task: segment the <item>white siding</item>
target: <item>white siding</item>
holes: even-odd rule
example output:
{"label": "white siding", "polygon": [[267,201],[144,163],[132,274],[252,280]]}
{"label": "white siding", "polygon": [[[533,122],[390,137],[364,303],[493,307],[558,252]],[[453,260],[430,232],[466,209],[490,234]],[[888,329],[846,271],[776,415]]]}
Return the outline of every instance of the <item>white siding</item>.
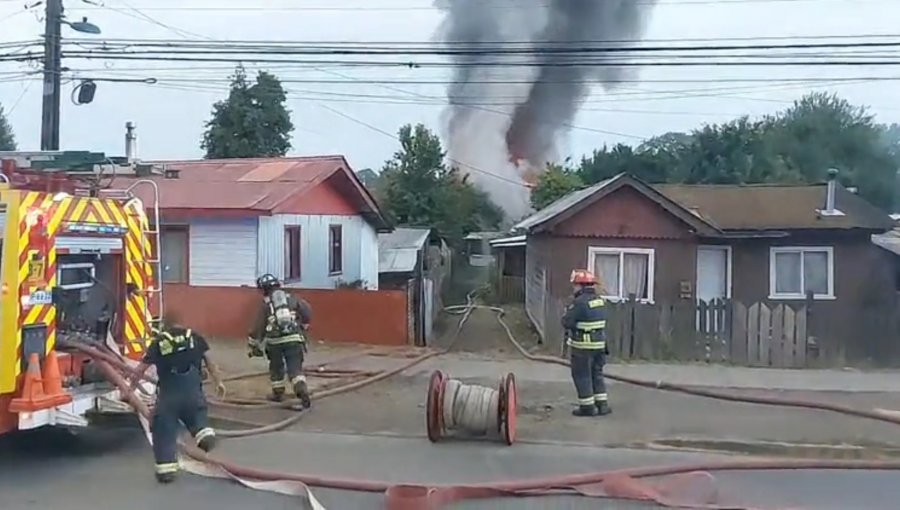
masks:
{"label": "white siding", "polygon": [[254,285],[257,277],[257,219],[204,220],[195,219],[190,222],[189,245],[190,262],[189,267],[189,276],[190,284],[196,286],[231,286]]}
{"label": "white siding", "polygon": [[[377,234],[370,224],[358,216],[304,215],[275,215],[270,217],[260,217],[258,243],[258,273],[271,273],[280,278],[284,278],[284,227],[297,225],[301,228],[301,281],[288,285],[301,288],[333,289],[338,281],[351,282],[359,279],[364,280],[367,289],[378,290],[378,251]],[[342,274],[329,276],[328,267],[330,245],[328,228],[332,225],[341,225],[343,248]]]}

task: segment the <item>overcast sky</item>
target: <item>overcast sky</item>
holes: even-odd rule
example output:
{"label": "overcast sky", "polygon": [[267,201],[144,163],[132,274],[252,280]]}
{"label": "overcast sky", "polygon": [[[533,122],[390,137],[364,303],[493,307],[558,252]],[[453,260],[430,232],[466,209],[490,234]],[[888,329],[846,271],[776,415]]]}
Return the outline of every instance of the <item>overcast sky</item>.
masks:
{"label": "overcast sky", "polygon": [[[646,68],[638,75],[646,82],[623,85],[618,91],[604,92],[598,87],[582,108],[562,152],[578,157],[605,143],[635,143],[644,138],[674,130],[688,130],[702,124],[720,122],[744,114],[759,115],[783,109],[807,90],[832,90],[854,103],[868,105],[881,122],[900,122],[900,89],[897,82],[799,84],[780,82],[659,83],[663,80],[705,80],[900,76],[900,69],[885,66],[877,68]],[[431,0],[96,0],[96,7],[79,0],[64,0],[69,20],[86,16],[104,31],[101,36],[85,36],[63,27],[64,37],[171,39],[199,38],[226,39],[346,41],[430,41],[442,15],[431,7]],[[185,159],[202,157],[199,141],[213,102],[225,96],[231,64],[191,64],[78,61],[63,62],[81,77],[115,77],[158,78],[160,84],[99,83],[96,98],[90,105],[74,106],[69,98],[73,84],[64,84],[61,135],[62,149],[103,151],[111,155],[124,155],[124,125],[127,120],[137,123],[140,157],[147,159]],[[321,71],[295,66],[268,69],[287,80],[347,80],[347,84],[321,83],[286,83],[295,126],[292,154],[305,155],[333,153],[346,155],[356,170],[367,167],[379,169],[397,148],[396,140],[379,131],[394,133],[401,124],[421,122],[439,131],[441,107],[437,101],[421,101],[421,96],[444,97],[444,85],[376,85],[351,81],[373,79],[431,81],[447,80],[447,69],[365,69],[328,67]],[[651,17],[644,39],[665,39],[900,34],[900,0],[660,0]],[[41,87],[39,74],[24,80],[8,73],[31,69],[25,64],[0,62],[0,103],[5,108],[22,150],[39,149]],[[22,6],[37,0],[0,0],[0,42],[35,38],[44,32],[40,7],[27,12]]]}

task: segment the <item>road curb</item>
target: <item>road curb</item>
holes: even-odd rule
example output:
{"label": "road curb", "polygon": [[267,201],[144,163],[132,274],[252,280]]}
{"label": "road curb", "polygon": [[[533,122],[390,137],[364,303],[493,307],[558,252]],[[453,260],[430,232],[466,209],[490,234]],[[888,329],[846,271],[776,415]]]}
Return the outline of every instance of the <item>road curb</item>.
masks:
{"label": "road curb", "polygon": [[892,459],[900,458],[900,445],[882,444],[863,445],[859,444],[825,444],[717,439],[671,438],[661,438],[651,441],[626,443],[624,447],[654,450],[708,452],[715,453],[727,453],[760,456],[802,458],[857,460]]}

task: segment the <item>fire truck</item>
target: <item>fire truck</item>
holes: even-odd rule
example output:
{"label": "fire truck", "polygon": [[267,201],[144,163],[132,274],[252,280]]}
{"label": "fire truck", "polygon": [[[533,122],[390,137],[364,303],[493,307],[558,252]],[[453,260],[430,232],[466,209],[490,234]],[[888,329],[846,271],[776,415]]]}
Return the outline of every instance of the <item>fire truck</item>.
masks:
{"label": "fire truck", "polygon": [[[160,275],[159,191],[151,176],[158,171],[151,166],[122,158],[111,158],[101,153],[68,151],[62,152],[0,152],[0,299],[0,434],[48,426],[87,427],[94,414],[131,412],[119,397],[118,391],[101,378],[89,359],[75,352],[67,352],[62,344],[84,341],[111,347],[130,360],[139,359],[146,347],[152,325],[151,309],[162,310],[162,288],[154,283],[154,275]],[[147,205],[135,192],[143,192]]]}

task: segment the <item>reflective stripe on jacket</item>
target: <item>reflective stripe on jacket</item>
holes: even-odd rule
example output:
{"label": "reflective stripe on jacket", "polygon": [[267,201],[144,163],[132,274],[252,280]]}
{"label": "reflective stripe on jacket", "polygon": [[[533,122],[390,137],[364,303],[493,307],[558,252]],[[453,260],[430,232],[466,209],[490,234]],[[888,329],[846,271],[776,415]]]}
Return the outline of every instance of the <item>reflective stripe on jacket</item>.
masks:
{"label": "reflective stripe on jacket", "polygon": [[594,350],[606,349],[605,335],[606,317],[605,300],[598,296],[593,288],[585,288],[577,293],[572,303],[567,309],[562,321],[567,333],[567,345],[574,348]]}

